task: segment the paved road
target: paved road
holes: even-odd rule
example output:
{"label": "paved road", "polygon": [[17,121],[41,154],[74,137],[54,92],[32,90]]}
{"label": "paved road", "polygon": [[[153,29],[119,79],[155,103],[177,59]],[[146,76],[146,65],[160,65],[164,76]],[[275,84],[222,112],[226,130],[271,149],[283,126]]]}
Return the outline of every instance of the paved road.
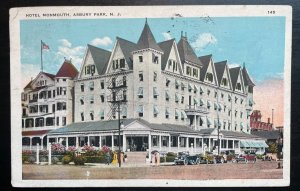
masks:
{"label": "paved road", "polygon": [[179,179],[183,180],[192,179],[200,180],[213,179],[282,179],[283,175],[282,169],[277,169],[277,162],[273,161],[259,161],[254,164],[235,163],[221,164],[206,164],[182,166],[167,165],[161,166],[135,166],[118,168],[117,166],[106,166],[104,165],[88,166],[60,165],[31,165],[27,164],[23,165],[23,179],[87,179],[87,170],[89,173],[89,179]]}

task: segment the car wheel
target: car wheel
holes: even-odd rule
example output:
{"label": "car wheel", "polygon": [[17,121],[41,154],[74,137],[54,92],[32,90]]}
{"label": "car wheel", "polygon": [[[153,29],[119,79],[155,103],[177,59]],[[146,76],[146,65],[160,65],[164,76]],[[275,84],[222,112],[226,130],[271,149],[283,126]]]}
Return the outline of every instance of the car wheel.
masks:
{"label": "car wheel", "polygon": [[184,164],[185,166],[189,163],[188,162],[187,160],[184,160]]}

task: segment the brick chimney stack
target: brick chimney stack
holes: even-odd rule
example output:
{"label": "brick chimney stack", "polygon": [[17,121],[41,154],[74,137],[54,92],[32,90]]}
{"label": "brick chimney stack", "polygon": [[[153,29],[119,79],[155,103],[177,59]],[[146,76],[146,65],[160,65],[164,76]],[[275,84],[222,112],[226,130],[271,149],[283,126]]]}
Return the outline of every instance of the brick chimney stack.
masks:
{"label": "brick chimney stack", "polygon": [[268,124],[270,124],[270,118],[268,118]]}

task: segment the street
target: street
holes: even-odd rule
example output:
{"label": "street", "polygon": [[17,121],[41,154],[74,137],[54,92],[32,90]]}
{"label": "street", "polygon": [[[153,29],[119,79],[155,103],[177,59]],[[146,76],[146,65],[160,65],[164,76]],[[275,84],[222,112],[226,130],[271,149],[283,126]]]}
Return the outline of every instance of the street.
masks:
{"label": "street", "polygon": [[277,169],[278,162],[274,161],[258,161],[255,163],[248,163],[250,164],[241,163],[206,164],[182,166],[167,165],[159,166],[135,166],[129,167],[125,165],[120,168],[116,166],[108,165],[83,166],[65,165],[37,165],[23,164],[23,179],[26,180],[57,179],[57,180],[64,179],[139,179],[172,179],[185,180],[189,179],[193,180],[220,179],[283,179],[283,169]]}

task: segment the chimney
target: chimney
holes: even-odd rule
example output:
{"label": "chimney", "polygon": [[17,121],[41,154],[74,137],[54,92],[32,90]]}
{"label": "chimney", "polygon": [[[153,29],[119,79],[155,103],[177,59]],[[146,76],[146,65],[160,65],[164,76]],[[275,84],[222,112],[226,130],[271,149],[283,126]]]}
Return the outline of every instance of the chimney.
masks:
{"label": "chimney", "polygon": [[268,124],[270,124],[270,118],[268,118]]}

